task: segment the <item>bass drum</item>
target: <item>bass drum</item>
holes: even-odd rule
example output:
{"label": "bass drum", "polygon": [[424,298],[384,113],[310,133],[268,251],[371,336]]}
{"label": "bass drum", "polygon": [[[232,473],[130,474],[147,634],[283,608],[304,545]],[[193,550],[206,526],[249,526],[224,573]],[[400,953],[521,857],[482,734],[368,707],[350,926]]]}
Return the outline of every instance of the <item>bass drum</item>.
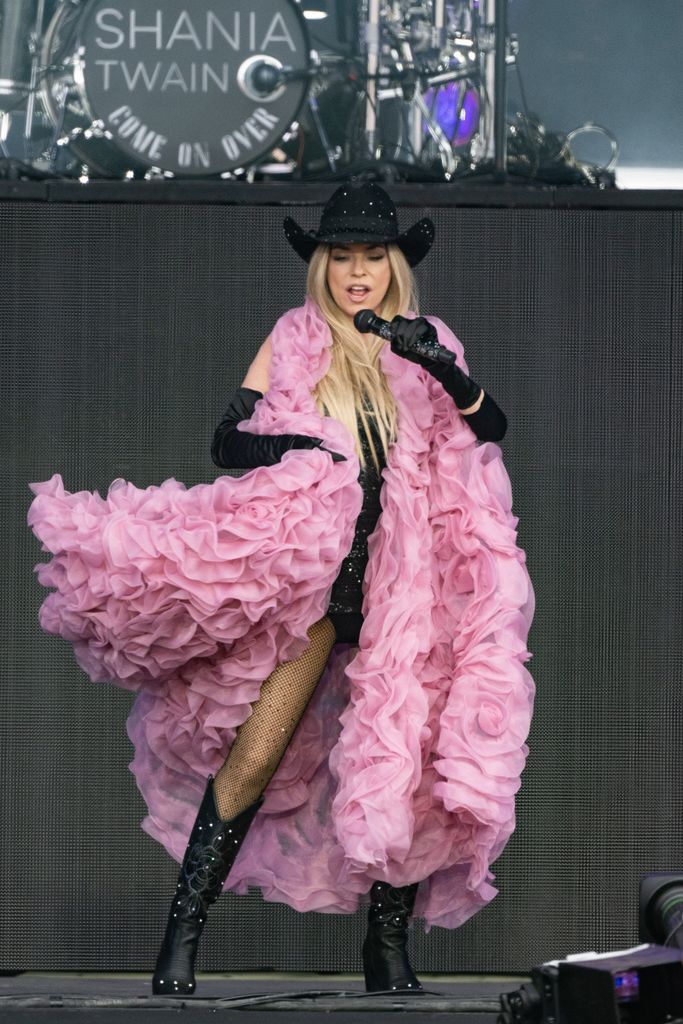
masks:
{"label": "bass drum", "polygon": [[194,0],[192,6],[181,0],[64,0],[50,23],[44,39],[42,62],[48,69],[42,89],[43,102],[59,137],[55,169],[70,173],[82,164],[98,175],[109,177],[146,173],[155,168],[169,176],[214,176],[249,166],[272,151],[295,119],[308,90],[310,52],[305,22],[294,0]]}

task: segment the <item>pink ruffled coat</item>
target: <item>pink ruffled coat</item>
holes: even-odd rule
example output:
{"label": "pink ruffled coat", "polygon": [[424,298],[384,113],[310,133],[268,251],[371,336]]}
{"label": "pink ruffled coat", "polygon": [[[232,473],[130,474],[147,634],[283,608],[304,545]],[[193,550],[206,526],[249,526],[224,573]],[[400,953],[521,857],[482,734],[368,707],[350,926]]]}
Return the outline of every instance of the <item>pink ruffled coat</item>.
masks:
{"label": "pink ruffled coat", "polygon": [[[420,884],[416,912],[429,924],[455,928],[495,896],[490,868],[515,827],[514,802],[524,764],[534,689],[524,663],[534,597],[516,534],[509,481],[497,445],[478,444],[450,398],[424,370],[392,353],[387,345],[380,358],[398,406],[399,430],[383,473],[382,514],[370,541],[359,647],[338,644],[231,873],[228,887],[238,893],[259,885],[266,899],[282,901],[301,911],[352,912],[375,879]],[[118,480],[107,494],[66,493],[59,476],[36,486],[28,521],[53,559],[37,568],[40,583],[55,590],[41,606],[42,627],[72,642],[78,662],[94,681],[111,681],[138,693],[127,727],[136,751],[131,767],[149,810],[142,827],[180,861],[208,775],[217,772],[265,677],[278,663],[297,657],[307,644],[307,628],[324,615],[341,561],[350,548],[362,497],[352,439],[340,422],[320,417],[311,391],[329,367],[331,336],[315,305],[309,302],[281,317],[272,335],[271,387],[243,428],[256,433],[298,432],[320,437],[348,459],[335,463],[324,450],[289,451],[279,464],[187,489],[175,480],[143,490]],[[464,369],[462,346],[443,323],[433,318],[441,343],[453,350]]]}

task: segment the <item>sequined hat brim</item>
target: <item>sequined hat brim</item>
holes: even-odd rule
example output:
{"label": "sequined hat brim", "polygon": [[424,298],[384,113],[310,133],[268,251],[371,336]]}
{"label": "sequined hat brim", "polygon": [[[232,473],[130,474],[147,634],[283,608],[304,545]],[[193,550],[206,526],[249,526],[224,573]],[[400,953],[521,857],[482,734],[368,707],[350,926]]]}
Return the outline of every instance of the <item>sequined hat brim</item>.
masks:
{"label": "sequined hat brim", "polygon": [[373,231],[360,227],[351,227],[332,232],[305,232],[293,218],[287,217],[284,221],[285,234],[288,241],[301,258],[308,263],[319,244],[352,244],[358,242],[385,244],[395,243],[403,253],[409,265],[413,268],[425,257],[433,242],[435,230],[433,222],[428,218],[423,218],[405,232],[394,237],[387,231]]}

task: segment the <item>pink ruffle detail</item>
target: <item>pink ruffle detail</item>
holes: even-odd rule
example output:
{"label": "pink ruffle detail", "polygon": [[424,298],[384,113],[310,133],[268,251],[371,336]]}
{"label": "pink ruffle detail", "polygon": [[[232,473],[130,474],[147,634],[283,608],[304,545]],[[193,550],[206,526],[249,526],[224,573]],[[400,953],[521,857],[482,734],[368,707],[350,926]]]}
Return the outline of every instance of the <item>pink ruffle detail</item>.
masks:
{"label": "pink ruffle detail", "polygon": [[[234,891],[260,885],[265,898],[284,901],[299,910],[351,912],[376,877],[398,884],[421,881],[416,910],[428,923],[454,928],[495,896],[490,867],[514,827],[514,796],[524,762],[534,686],[524,666],[533,597],[512,514],[509,481],[496,445],[479,445],[440,385],[386,348],[381,357],[399,409],[399,435],[383,475],[382,517],[370,541],[360,648],[336,647],[313,700],[273,781],[228,882]],[[259,433],[309,432],[348,458],[335,464],[324,451],[291,452],[277,465],[186,490],[175,480],[144,491],[118,481],[106,496],[66,493],[58,477],[38,486],[28,521],[54,558],[37,569],[42,583],[55,589],[42,606],[41,623],[73,642],[78,660],[94,680],[112,679],[139,692],[128,722],[135,753],[131,767],[150,811],[142,826],[180,860],[207,777],[218,769],[270,670],[304,650],[307,628],[324,613],[333,579],[350,545],[362,497],[351,439],[341,424],[319,415],[311,391],[329,366],[330,333],[312,303],[282,316],[274,331],[270,389],[244,428]],[[461,345],[442,322],[432,321],[463,367]]]}
{"label": "pink ruffle detail", "polygon": [[[365,618],[358,655],[346,670],[351,682],[350,702],[342,717],[343,730],[330,762],[339,780],[334,806],[336,834],[349,862],[397,885],[422,879],[416,910],[427,922],[458,926],[495,895],[488,866],[499,855],[514,826],[514,798],[524,761],[535,688],[523,662],[529,658],[525,643],[533,608],[533,596],[522,552],[516,547],[516,521],[511,512],[509,482],[497,445],[477,445],[471,431],[439,384],[386,349],[382,360],[400,411],[399,439],[390,452],[382,495],[383,515],[369,543],[371,557],[365,579]],[[434,319],[440,342],[455,351],[463,368],[461,345],[444,324]],[[440,885],[441,872],[461,879],[461,884]]]}
{"label": "pink ruffle detail", "polygon": [[[188,490],[174,480],[143,490],[117,480],[103,500],[99,495],[66,493],[59,475],[32,488],[36,494],[29,513],[29,523],[54,559],[36,568],[41,583],[56,590],[43,604],[39,618],[44,629],[72,641],[79,665],[96,681],[113,680],[130,689],[162,683],[188,662],[224,654],[257,623],[271,623],[286,644],[285,659],[298,655],[307,641],[306,628],[325,612],[325,595],[351,542],[360,496],[350,462],[333,463],[329,454],[317,450],[289,452],[272,470],[257,469],[239,479],[226,476]],[[285,618],[286,630],[277,625]]]}

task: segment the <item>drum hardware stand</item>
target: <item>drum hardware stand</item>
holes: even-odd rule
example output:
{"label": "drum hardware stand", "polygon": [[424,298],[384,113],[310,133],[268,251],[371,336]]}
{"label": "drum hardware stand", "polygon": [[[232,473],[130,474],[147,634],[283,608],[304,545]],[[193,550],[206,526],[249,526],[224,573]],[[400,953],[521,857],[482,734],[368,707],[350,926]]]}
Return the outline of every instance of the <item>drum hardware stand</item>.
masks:
{"label": "drum hardware stand", "polygon": [[494,0],[495,36],[494,83],[494,178],[503,182],[507,176],[507,71],[507,14],[508,0]]}
{"label": "drum hardware stand", "polygon": [[503,182],[507,179],[508,169],[507,136],[507,64],[514,63],[518,49],[517,38],[508,35],[508,0],[484,0],[484,11],[483,22],[474,27],[478,37],[478,47],[482,57],[487,112],[484,118],[484,128],[482,142],[482,165],[474,170],[480,173],[492,170],[495,181]]}
{"label": "drum hardware stand", "polygon": [[[447,181],[456,173],[459,161],[453,150],[452,140],[448,139],[426,104],[424,98],[418,90],[415,95],[413,102],[424,120],[425,127],[437,145],[442,155],[442,163]],[[465,83],[474,81],[478,76],[470,68],[465,68],[425,75],[423,83],[428,88],[452,82],[460,81]],[[465,99],[465,88],[459,96],[456,112],[454,133],[456,134]],[[419,155],[423,147],[421,136],[416,151]]]}
{"label": "drum hardware stand", "polygon": [[7,141],[10,125],[10,114],[1,109],[0,110],[0,153],[4,160],[11,160],[11,156],[7,147]]}
{"label": "drum hardware stand", "polygon": [[[55,19],[52,19],[42,36],[40,76],[43,83],[41,92],[43,106],[53,127],[52,140],[45,153],[49,173],[62,177],[57,168],[58,151],[68,148],[71,143],[80,139],[101,139],[112,140],[113,136],[103,121],[90,115],[80,124],[65,131],[65,126],[70,94],[70,85],[68,81],[60,80],[53,84],[45,77],[52,73],[61,74],[68,73],[73,81],[75,69],[83,66],[82,54],[76,51],[66,59],[55,63],[50,62],[51,50],[54,40]],[[77,180],[84,184],[90,181],[91,165],[79,158]],[[65,40],[60,41],[59,51],[69,50],[70,42],[74,35],[73,24]],[[77,0],[63,0],[64,8],[69,2],[77,9]],[[130,174],[126,170],[124,180],[130,180]]]}
{"label": "drum hardware stand", "polygon": [[[458,158],[454,152],[450,141],[427,105],[419,88],[413,88],[409,111],[410,119],[410,150],[418,163],[426,146],[422,134],[423,125],[438,148],[444,173],[445,179],[449,181],[458,168]],[[469,81],[473,77],[470,70],[432,74],[417,73],[417,83],[428,88],[438,84],[443,84],[453,81]],[[378,90],[378,100],[405,97],[405,87],[400,85],[396,87]],[[457,113],[458,117],[462,106],[462,100],[459,101]]]}
{"label": "drum hardware stand", "polygon": [[329,168],[333,173],[337,174],[337,162],[341,155],[341,151],[339,147],[333,147],[329,139],[319,112],[318,102],[315,94],[312,90],[308,99],[308,106],[326,156]]}
{"label": "drum hardware stand", "polygon": [[[429,73],[417,68],[414,53],[414,45],[420,50],[427,48],[431,54],[441,54],[446,46],[445,11],[445,0],[432,0],[432,23],[429,25],[427,11],[420,12],[418,7],[414,13],[422,13],[425,18],[424,24],[420,19],[417,26],[412,20],[409,30],[401,32],[400,53],[401,61],[414,70],[414,78],[410,95],[404,90],[405,98],[411,100],[409,112],[410,148],[418,161],[424,148],[423,124],[436,144],[442,157],[442,163],[447,180],[455,169],[457,164],[452,148],[441,128],[427,107],[417,85],[429,87],[433,84]],[[422,29],[422,34],[416,31],[419,25]],[[448,81],[454,79],[445,78],[441,81]]]}
{"label": "drum hardware stand", "polygon": [[369,160],[376,157],[376,142],[379,58],[380,44],[380,0],[368,0],[368,10],[365,39],[367,52],[366,57],[366,101],[365,124],[365,155]]}
{"label": "drum hardware stand", "polygon": [[66,104],[68,93],[68,89],[65,83],[60,83],[53,96],[55,103],[54,109],[57,115],[54,120],[52,140],[46,152],[49,169],[54,172],[56,168],[57,156],[60,148],[68,145],[72,138],[77,137],[78,129],[64,135],[64,123],[66,111]]}
{"label": "drum hardware stand", "polygon": [[[170,171],[166,171],[156,166],[150,166],[144,174],[144,181],[163,181],[172,179],[176,176]],[[125,180],[131,180],[131,172],[126,172],[124,176]]]}
{"label": "drum hardware stand", "polygon": [[[441,154],[445,178],[449,181],[457,168],[457,160],[450,143],[439,124],[434,119],[426,104],[422,95],[417,90],[413,101],[413,105],[419,116],[415,119],[421,123],[423,119],[429,133],[434,140]],[[417,149],[418,156],[421,151]],[[420,143],[423,141],[420,136]]]}
{"label": "drum hardware stand", "polygon": [[[467,169],[470,174],[493,174],[495,180],[504,181],[507,176],[507,64],[514,63],[518,49],[517,39],[507,33],[507,0],[483,0],[479,3],[466,5],[468,10],[462,12],[462,26],[465,36],[459,31],[453,36],[443,23],[443,5],[441,0],[432,0],[433,28],[433,45],[439,54],[446,48],[468,47],[470,63],[441,74],[424,68],[420,73],[420,81],[426,89],[453,81],[469,82],[476,91],[480,102],[479,129],[473,141]],[[452,152],[455,142],[459,120],[467,96],[464,89],[459,95],[453,137],[449,140],[434,122],[433,111],[421,112],[426,130],[439,148],[446,179],[456,175],[462,158]],[[420,153],[420,119],[419,115],[414,119],[413,150]],[[447,149],[453,156],[453,160],[445,160]]]}
{"label": "drum hardware stand", "polygon": [[[42,77],[39,58],[40,54],[40,40],[42,35],[45,12],[45,0],[38,0],[33,26],[25,43],[31,59],[28,82],[16,83],[7,83],[9,87],[16,84],[21,97],[7,109],[0,110],[0,150],[2,157],[27,173],[35,170],[26,162],[30,160],[29,145],[32,139],[35,108],[35,99],[39,84]],[[23,135],[24,149],[24,161],[13,158],[6,145],[12,121],[12,113],[22,107],[26,103]]]}
{"label": "drum hardware stand", "polygon": [[[454,69],[439,70],[418,65],[414,53],[414,44],[421,52],[429,50],[432,60],[436,54],[442,54],[448,43],[445,0],[434,0],[409,7],[406,3],[383,4],[378,0],[365,0],[362,4],[365,32],[361,42],[365,50],[365,120],[361,159],[347,168],[348,173],[356,173],[361,169],[370,170],[370,165],[383,159],[378,147],[379,102],[384,99],[402,98],[410,104],[407,110],[409,146],[417,165],[411,169],[414,175],[424,150],[424,131],[437,146],[445,180],[450,180],[457,172],[461,158],[454,151],[453,141],[449,140],[421,94],[421,89],[439,86],[451,81],[487,81],[490,102],[485,121],[489,137],[485,142],[484,158],[495,158],[495,139],[491,132],[496,106],[501,110],[504,138],[505,132],[505,99],[497,83],[495,57],[497,52],[495,28],[497,8],[503,11],[500,21],[503,28],[501,36],[503,59],[506,60],[505,13],[506,0],[483,0],[488,6],[484,19],[474,11],[466,18],[474,38],[464,41],[477,53],[478,63]],[[383,39],[388,36],[394,66],[380,69]],[[458,99],[457,117],[461,113],[465,99],[464,90]],[[397,83],[382,89],[380,82]],[[426,18],[432,20],[425,31]],[[505,163],[505,153],[498,161]],[[485,59],[486,49],[491,54]]]}
{"label": "drum hardware stand", "polygon": [[[332,173],[336,174],[338,169],[338,162],[342,155],[341,147],[332,145],[320,113],[317,95],[314,87],[310,89],[306,103],[308,107],[329,167]],[[328,71],[316,50],[311,51],[312,69],[306,73],[314,82],[322,80]]]}
{"label": "drum hardware stand", "polygon": [[445,47],[446,41],[445,16],[445,0],[434,0],[434,22],[432,46],[441,53]]}
{"label": "drum hardware stand", "polygon": [[29,47],[31,55],[31,66],[24,132],[24,138],[25,146],[28,146],[33,134],[33,125],[35,109],[35,100],[40,71],[40,47],[39,43],[42,35],[45,7],[45,0],[38,0],[34,28],[29,40]]}

